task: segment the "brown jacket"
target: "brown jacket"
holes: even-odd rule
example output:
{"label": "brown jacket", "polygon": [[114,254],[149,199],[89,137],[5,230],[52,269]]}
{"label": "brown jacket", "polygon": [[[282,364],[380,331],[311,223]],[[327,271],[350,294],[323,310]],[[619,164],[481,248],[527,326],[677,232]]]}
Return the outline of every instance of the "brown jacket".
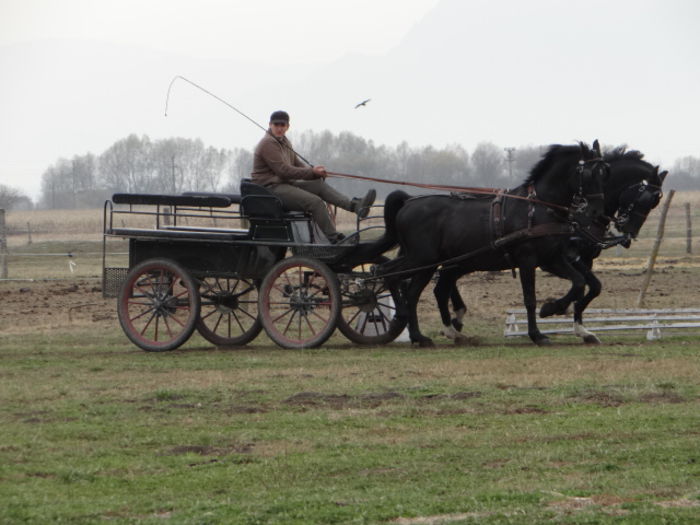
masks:
{"label": "brown jacket", "polygon": [[312,167],[304,165],[293,151],[289,140],[285,137],[279,140],[268,132],[260,141],[254,151],[253,169],[251,176],[253,182],[265,186],[301,179],[314,179],[318,177],[312,172]]}

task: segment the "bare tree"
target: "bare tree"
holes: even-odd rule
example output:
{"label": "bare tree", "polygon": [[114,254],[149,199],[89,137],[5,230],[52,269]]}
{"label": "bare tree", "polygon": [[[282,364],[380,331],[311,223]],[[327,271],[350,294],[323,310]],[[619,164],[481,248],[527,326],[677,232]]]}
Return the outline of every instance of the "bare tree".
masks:
{"label": "bare tree", "polygon": [[155,191],[157,186],[154,182],[150,139],[145,135],[141,138],[133,134],[117,142],[102,154],[99,159],[101,184],[111,191],[144,192]]}
{"label": "bare tree", "polygon": [[490,187],[499,186],[508,181],[505,175],[505,161],[502,149],[490,142],[481,142],[476,147],[471,157],[471,162],[474,172],[474,179],[476,183]]}
{"label": "bare tree", "polygon": [[20,205],[26,205],[26,201],[31,202],[28,197],[19,190],[15,188],[0,184],[0,208],[7,210],[10,210],[14,208],[20,207]]}

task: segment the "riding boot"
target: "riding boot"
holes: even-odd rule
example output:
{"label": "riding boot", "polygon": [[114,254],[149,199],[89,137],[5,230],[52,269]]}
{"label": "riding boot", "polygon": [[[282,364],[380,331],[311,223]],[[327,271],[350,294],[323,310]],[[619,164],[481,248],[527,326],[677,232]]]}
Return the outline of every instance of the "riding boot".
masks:
{"label": "riding boot", "polygon": [[350,209],[349,211],[356,213],[360,219],[364,219],[368,216],[370,209],[376,198],[376,189],[370,189],[364,197],[360,198],[353,198],[351,202]]}

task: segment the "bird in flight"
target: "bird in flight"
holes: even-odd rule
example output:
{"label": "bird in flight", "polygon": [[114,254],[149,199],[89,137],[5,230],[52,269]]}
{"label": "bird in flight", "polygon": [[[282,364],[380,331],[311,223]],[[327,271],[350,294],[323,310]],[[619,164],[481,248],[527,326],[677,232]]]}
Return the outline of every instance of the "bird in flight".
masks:
{"label": "bird in flight", "polygon": [[366,106],[366,104],[372,99],[367,99],[359,103],[355,106],[355,110],[356,109],[362,106]]}

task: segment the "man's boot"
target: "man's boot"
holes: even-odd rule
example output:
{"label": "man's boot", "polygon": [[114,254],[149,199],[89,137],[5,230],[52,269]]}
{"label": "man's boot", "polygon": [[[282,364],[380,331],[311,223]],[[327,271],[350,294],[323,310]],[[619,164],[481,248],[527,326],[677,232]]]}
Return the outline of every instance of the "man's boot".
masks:
{"label": "man's boot", "polygon": [[368,216],[370,209],[376,198],[376,192],[374,189],[370,189],[364,197],[360,198],[353,198],[351,202],[351,211],[357,214],[360,219],[364,219]]}

